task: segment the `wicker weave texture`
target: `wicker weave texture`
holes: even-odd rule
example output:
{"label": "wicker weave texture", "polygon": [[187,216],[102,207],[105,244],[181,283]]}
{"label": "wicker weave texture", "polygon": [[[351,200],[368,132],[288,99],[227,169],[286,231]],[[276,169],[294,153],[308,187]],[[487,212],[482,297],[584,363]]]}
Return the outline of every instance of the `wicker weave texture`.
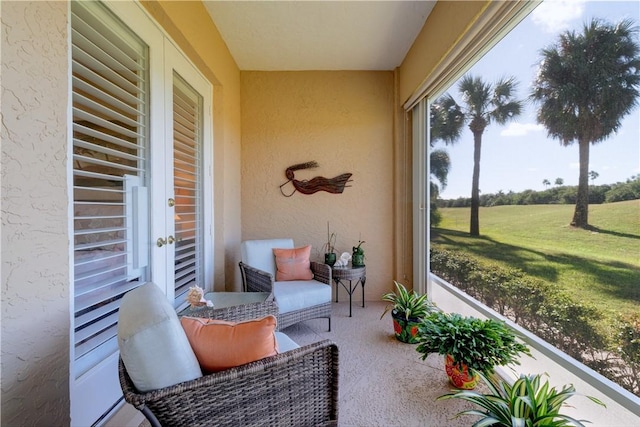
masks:
{"label": "wicker weave texture", "polygon": [[296,323],[307,320],[318,318],[328,318],[330,327],[331,311],[331,302],[320,304],[306,308],[285,313],[279,313],[277,316],[279,329],[283,329]]}
{"label": "wicker weave texture", "polygon": [[316,262],[311,262],[310,267],[314,275],[314,279],[318,281],[326,284],[331,285],[332,281],[332,270],[329,265]]}
{"label": "wicker weave texture", "polygon": [[[165,388],[141,394],[136,390],[121,359],[119,365],[119,377],[125,400],[141,411],[146,408],[152,412],[162,425],[167,426],[336,426],[338,418],[338,347],[329,340],[319,342],[244,365]],[[190,316],[211,317],[232,321],[245,320],[274,313],[277,307],[274,303],[268,302],[221,309],[205,309],[192,313],[186,313]]]}
{"label": "wicker weave texture", "polygon": [[267,292],[272,293],[273,291],[274,276],[269,273],[252,267],[240,261],[239,265],[240,267],[244,290],[250,292]]}
{"label": "wicker weave texture", "polygon": [[139,409],[146,405],[164,426],[310,426],[337,425],[338,411],[338,349],[332,342],[326,340],[252,363],[148,393],[137,393],[121,361],[120,363],[120,380],[126,401]]}

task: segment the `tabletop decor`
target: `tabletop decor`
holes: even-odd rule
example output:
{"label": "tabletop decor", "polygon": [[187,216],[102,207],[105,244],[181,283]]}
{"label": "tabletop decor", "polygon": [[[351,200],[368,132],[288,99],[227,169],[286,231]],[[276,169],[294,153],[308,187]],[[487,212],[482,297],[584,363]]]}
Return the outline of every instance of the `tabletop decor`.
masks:
{"label": "tabletop decor", "polygon": [[355,267],[364,266],[364,251],[361,245],[366,242],[364,241],[359,241],[358,245],[353,247],[352,250],[352,265]]}
{"label": "tabletop decor", "polygon": [[347,266],[352,257],[348,252],[343,252],[340,257],[336,261],[334,266],[337,267],[343,267]]}
{"label": "tabletop decor", "polygon": [[336,233],[330,231],[329,221],[327,224],[327,242],[323,246],[325,252],[324,256],[325,260],[324,263],[332,267],[336,262],[337,255],[335,253]]}
{"label": "tabletop decor", "polygon": [[190,287],[186,298],[191,307],[195,308],[196,307],[213,307],[212,301],[204,298],[204,290],[197,285]]}

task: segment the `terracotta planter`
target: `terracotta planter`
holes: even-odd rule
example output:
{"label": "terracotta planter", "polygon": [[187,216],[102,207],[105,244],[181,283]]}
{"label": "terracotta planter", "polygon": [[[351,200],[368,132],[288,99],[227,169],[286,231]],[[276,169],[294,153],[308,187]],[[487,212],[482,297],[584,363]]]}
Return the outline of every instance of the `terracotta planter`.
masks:
{"label": "terracotta planter", "polygon": [[478,383],[480,379],[478,374],[467,367],[467,365],[461,362],[456,363],[452,355],[445,355],[445,369],[451,383],[455,387],[459,389],[468,390],[474,389]]}
{"label": "terracotta planter", "polygon": [[418,326],[420,323],[420,319],[416,318],[410,318],[407,320],[404,315],[397,312],[393,309],[392,314],[393,326],[396,338],[401,342],[413,344],[418,342],[416,337],[418,330]]}

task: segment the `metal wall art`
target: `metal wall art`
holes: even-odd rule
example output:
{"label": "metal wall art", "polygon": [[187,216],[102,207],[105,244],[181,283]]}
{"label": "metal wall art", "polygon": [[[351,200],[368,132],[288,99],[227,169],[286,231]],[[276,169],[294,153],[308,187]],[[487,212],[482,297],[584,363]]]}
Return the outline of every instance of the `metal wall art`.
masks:
{"label": "metal wall art", "polygon": [[[321,176],[315,177],[310,180],[296,180],[294,174],[295,171],[303,169],[313,169],[319,166],[316,161],[312,161],[293,165],[287,168],[285,174],[288,180],[280,186],[281,193],[286,197],[291,197],[297,191],[303,194],[312,194],[319,191],[324,191],[335,194],[342,193],[345,187],[351,187],[347,183],[353,181],[349,179],[352,175],[351,173],[345,173],[332,178],[326,178]],[[294,189],[289,195],[283,191],[283,187],[291,181]]]}

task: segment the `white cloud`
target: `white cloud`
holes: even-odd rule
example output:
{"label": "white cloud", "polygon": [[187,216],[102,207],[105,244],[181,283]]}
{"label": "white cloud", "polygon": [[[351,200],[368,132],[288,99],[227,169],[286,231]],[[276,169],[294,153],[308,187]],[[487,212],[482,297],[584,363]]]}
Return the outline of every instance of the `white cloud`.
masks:
{"label": "white cloud", "polygon": [[570,163],[569,166],[570,169],[579,169],[580,167],[580,163],[578,162],[572,162],[574,163]]}
{"label": "white cloud", "polygon": [[584,0],[570,0],[566,1],[560,0],[544,0],[532,13],[532,20],[537,26],[541,27],[543,31],[554,34],[561,32],[569,28],[570,22],[581,18],[584,10]]}
{"label": "white cloud", "polygon": [[502,130],[500,133],[501,136],[524,136],[531,132],[542,131],[544,128],[544,126],[540,124],[528,123],[509,123],[506,129]]}

